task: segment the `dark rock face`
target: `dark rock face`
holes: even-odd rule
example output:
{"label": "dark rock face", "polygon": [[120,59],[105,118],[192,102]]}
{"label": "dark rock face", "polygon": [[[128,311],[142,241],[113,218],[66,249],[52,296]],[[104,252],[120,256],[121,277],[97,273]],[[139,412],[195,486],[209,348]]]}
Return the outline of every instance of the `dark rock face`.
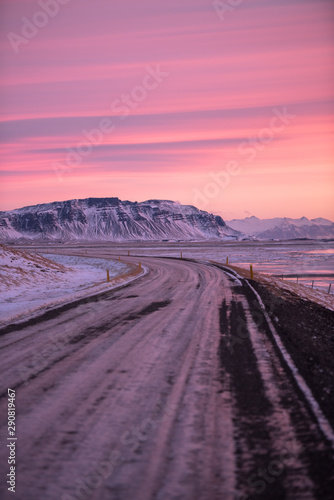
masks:
{"label": "dark rock face", "polygon": [[182,205],[173,201],[159,200],[151,200],[139,203],[138,202],[122,201],[117,198],[92,198],[37,205],[0,213],[0,235],[2,240],[14,240],[22,237],[31,238],[78,240],[104,240],[108,241],[117,240],[153,240],[168,239],[196,240],[213,238],[236,239],[240,238],[240,233],[228,227],[221,217],[200,210],[192,206]]}
{"label": "dark rock face", "polygon": [[[14,228],[18,231],[23,232],[27,232],[38,233],[42,232],[42,226],[38,217],[37,214],[31,213],[24,214],[20,214],[13,217],[12,224]],[[8,217],[9,221],[11,219]]]}
{"label": "dark rock face", "polygon": [[219,216],[215,216],[215,219],[218,225],[222,227],[226,227],[226,224],[223,219]]}
{"label": "dark rock face", "polygon": [[[89,198],[86,200],[88,208],[94,207],[99,208],[115,207],[119,206],[120,202],[120,200],[116,197],[112,197],[114,198]],[[83,201],[85,200],[81,200],[79,201]]]}

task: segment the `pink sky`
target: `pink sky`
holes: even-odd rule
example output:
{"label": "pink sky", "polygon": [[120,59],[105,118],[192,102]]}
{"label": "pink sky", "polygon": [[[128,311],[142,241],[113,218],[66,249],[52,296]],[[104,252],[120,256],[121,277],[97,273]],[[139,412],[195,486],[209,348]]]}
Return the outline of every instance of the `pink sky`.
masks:
{"label": "pink sky", "polygon": [[[0,8],[1,114],[0,123],[2,151],[0,209],[5,210],[39,203],[76,198],[117,196],[122,199],[141,201],[152,198],[177,200],[223,216],[227,219],[255,215],[262,218],[278,216],[334,218],[333,174],[334,6],[332,0],[243,0],[219,17],[211,0],[125,0],[121,2],[81,0],[3,0]],[[27,29],[27,20],[34,23]]]}

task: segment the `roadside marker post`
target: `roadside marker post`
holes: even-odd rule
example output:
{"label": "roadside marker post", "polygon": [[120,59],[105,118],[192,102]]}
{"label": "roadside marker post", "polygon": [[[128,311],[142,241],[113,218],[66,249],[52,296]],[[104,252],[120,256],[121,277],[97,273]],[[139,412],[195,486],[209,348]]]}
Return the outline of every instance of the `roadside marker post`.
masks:
{"label": "roadside marker post", "polygon": [[109,270],[107,270],[107,282],[110,282],[110,279]]}
{"label": "roadside marker post", "polygon": [[332,284],[329,285],[328,294],[330,294],[331,288],[331,286]]}
{"label": "roadside marker post", "polygon": [[253,275],[253,267],[251,263],[250,268],[250,277],[253,281],[254,276]]}
{"label": "roadside marker post", "polygon": [[312,290],[314,287],[314,280],[312,280]]}
{"label": "roadside marker post", "polygon": [[229,263],[229,260],[227,256],[226,258],[226,265],[230,264]]}
{"label": "roadside marker post", "polygon": [[128,257],[130,255],[130,251],[128,251]]}
{"label": "roadside marker post", "polygon": [[181,260],[183,258],[182,253],[181,251]]}
{"label": "roadside marker post", "polygon": [[121,259],[119,255],[119,262],[121,262]]}
{"label": "roadside marker post", "polygon": [[142,268],[141,263],[139,260],[139,269],[141,269]]}

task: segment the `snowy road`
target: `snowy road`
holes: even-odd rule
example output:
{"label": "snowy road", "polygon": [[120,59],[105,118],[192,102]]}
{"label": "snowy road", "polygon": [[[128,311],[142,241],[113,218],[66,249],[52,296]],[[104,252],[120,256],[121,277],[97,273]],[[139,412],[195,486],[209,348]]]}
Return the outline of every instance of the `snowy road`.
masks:
{"label": "snowy road", "polygon": [[[275,345],[255,296],[247,286],[214,265],[183,260],[146,257],[140,259],[151,272],[127,286],[49,313],[38,322],[1,332],[1,415],[6,415],[6,396],[8,387],[16,390],[17,420],[17,499],[22,500],[162,500],[331,499],[334,488],[333,443],[324,437],[317,420]],[[7,471],[6,422],[1,418],[1,470]],[[2,481],[0,492],[1,499],[14,498]],[[130,256],[125,261],[138,262]]]}

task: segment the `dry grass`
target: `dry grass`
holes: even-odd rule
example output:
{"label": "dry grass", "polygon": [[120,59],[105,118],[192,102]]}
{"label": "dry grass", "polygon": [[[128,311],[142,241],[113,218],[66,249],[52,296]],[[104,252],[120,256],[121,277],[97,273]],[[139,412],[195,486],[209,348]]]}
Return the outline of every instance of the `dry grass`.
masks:
{"label": "dry grass", "polygon": [[67,272],[68,268],[45,258],[37,254],[32,254],[28,252],[8,247],[0,243],[0,285],[2,289],[7,289],[13,286],[18,286],[23,282],[28,283],[32,283],[37,279],[52,279],[57,281],[58,277],[57,274]]}

